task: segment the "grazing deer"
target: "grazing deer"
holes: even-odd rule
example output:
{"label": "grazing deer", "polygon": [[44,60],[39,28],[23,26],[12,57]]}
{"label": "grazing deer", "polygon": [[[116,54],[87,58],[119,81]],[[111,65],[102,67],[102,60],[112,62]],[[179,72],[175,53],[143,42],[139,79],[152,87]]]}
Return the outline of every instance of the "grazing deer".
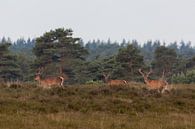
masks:
{"label": "grazing deer", "polygon": [[150,70],[146,75],[144,72],[143,73],[141,69],[139,69],[139,73],[144,77],[144,81],[148,87],[149,90],[156,90],[160,91],[161,89],[161,93],[164,93],[165,90],[168,90],[168,83],[165,79],[164,81],[164,72],[163,70],[163,74],[161,78],[162,79],[156,80],[152,80],[148,79],[149,75],[153,72]]}
{"label": "grazing deer", "polygon": [[41,70],[39,67],[38,73],[37,71],[36,75],[34,79],[39,82],[40,86],[44,88],[50,88],[55,85],[60,86],[62,87],[65,79],[69,79],[66,77],[66,78],[62,76],[52,77],[41,78]]}
{"label": "grazing deer", "polygon": [[113,80],[109,79],[110,75],[108,74],[109,75],[103,74],[104,80],[104,82],[108,84],[110,86],[123,85],[127,84],[127,81],[123,80]]}

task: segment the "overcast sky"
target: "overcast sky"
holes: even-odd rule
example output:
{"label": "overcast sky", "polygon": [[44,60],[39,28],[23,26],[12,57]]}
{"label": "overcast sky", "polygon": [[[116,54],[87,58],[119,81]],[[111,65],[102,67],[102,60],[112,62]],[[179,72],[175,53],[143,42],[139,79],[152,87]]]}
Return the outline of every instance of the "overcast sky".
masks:
{"label": "overcast sky", "polygon": [[22,37],[26,38],[31,37],[31,38],[42,35],[44,32],[61,27],[73,29],[75,36],[81,37],[86,41],[99,38],[106,41],[109,37],[112,41],[116,40],[121,41],[124,37],[128,40],[136,39],[141,42],[149,40],[158,40],[170,42],[183,40],[186,41],[192,41],[193,45],[195,45],[195,0],[0,0],[0,37],[4,36],[9,37],[13,40]]}

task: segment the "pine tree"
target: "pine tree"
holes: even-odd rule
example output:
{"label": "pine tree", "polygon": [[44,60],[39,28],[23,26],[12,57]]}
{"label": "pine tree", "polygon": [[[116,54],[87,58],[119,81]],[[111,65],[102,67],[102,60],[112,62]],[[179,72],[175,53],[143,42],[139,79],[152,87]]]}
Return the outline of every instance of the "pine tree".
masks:
{"label": "pine tree", "polygon": [[12,45],[9,43],[7,43],[3,42],[5,43],[0,43],[0,77],[2,81],[10,81],[19,79],[21,76],[19,67],[17,63],[17,57],[14,55],[10,53],[9,48]]}
{"label": "pine tree", "polygon": [[47,71],[51,73],[49,74],[59,74],[59,70],[55,68],[57,68],[61,67],[63,72],[66,71],[70,73],[72,73],[74,70],[74,65],[78,64],[75,62],[85,60],[85,56],[86,56],[88,52],[85,50],[83,46],[81,46],[81,39],[79,38],[74,38],[73,35],[73,31],[70,29],[66,29],[60,28],[53,31],[52,29],[50,32],[46,32],[43,36],[39,37],[36,39],[36,43],[33,51],[37,58],[36,57],[35,64],[36,68],[41,67],[47,68]]}
{"label": "pine tree", "polygon": [[119,62],[121,66],[119,70],[118,69],[118,73],[123,73],[120,75],[126,77],[127,80],[135,80],[137,79],[138,69],[142,67],[144,65],[143,58],[143,57],[140,52],[139,49],[134,46],[135,45],[130,44],[125,48],[120,49],[118,55],[116,57],[117,62]]}
{"label": "pine tree", "polygon": [[161,75],[164,70],[166,76],[170,76],[172,75],[174,70],[176,70],[176,67],[179,67],[177,66],[176,65],[178,61],[178,57],[176,51],[174,49],[168,48],[164,46],[162,46],[158,47],[155,51],[154,60],[152,63],[152,66],[155,70],[158,75]]}

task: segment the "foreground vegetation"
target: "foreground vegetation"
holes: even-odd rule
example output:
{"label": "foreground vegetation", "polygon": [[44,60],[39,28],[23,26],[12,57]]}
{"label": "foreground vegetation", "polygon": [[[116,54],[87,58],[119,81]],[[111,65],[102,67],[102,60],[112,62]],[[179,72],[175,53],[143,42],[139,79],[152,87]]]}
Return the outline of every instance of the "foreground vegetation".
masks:
{"label": "foreground vegetation", "polygon": [[104,85],[93,85],[71,86],[67,86],[63,88],[57,88],[46,90],[40,88],[33,84],[13,85],[9,87],[1,84],[0,91],[0,128],[5,129],[79,129],[195,129],[195,87],[191,85],[178,85],[174,86],[170,93],[166,93],[162,95],[155,92],[146,90],[143,84],[132,83],[125,87],[117,87],[111,88]]}

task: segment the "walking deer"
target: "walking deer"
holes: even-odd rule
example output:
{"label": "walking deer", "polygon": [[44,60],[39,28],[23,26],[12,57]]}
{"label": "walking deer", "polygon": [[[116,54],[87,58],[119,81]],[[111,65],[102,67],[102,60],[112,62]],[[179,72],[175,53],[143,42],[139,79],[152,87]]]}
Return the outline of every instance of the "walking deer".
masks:
{"label": "walking deer", "polygon": [[163,70],[163,75],[161,79],[157,80],[151,80],[148,78],[149,76],[152,72],[151,70],[147,73],[142,72],[142,69],[139,69],[139,73],[143,76],[144,80],[144,81],[148,87],[149,90],[157,90],[162,92],[160,93],[164,93],[165,90],[168,90],[168,83],[165,79],[164,81],[164,72]]}
{"label": "walking deer", "polygon": [[41,70],[39,67],[38,73],[37,71],[36,75],[34,79],[39,82],[40,86],[44,88],[51,88],[53,86],[61,86],[62,87],[65,80],[69,78],[68,77],[58,76],[49,77],[43,78],[41,76]]}

